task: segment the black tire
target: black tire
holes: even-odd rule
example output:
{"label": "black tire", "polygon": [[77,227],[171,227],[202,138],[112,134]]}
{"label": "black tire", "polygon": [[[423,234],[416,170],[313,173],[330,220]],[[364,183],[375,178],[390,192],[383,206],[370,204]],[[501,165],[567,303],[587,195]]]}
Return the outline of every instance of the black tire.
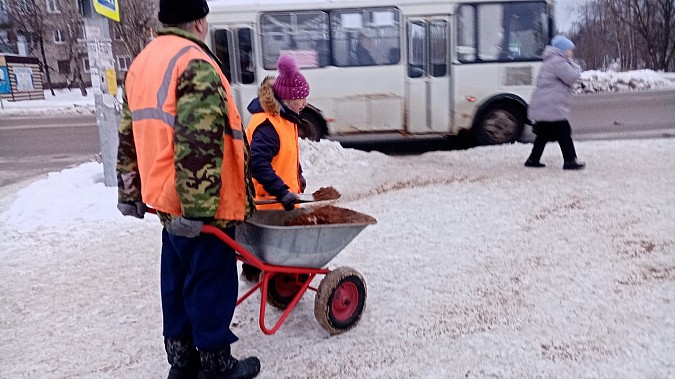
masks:
{"label": "black tire", "polygon": [[523,109],[510,103],[501,102],[492,105],[480,112],[475,123],[472,131],[477,144],[480,145],[491,145],[515,142],[520,136],[524,126],[525,118]]}
{"label": "black tire", "polygon": [[364,311],[367,294],[366,284],[362,276],[355,269],[348,267],[341,267],[328,273],[320,284],[316,295],[314,312],[317,320],[321,326],[333,335],[342,333],[351,329],[359,322]]}
{"label": "black tire", "polygon": [[312,111],[305,111],[301,113],[303,119],[298,127],[298,134],[300,138],[304,138],[308,139],[312,141],[319,141],[324,135],[324,125],[321,119],[317,114]]}
{"label": "black tire", "polygon": [[[287,308],[304,283],[309,277],[309,275],[305,274],[276,273],[269,278],[267,293],[267,303],[279,309],[283,310]],[[261,272],[261,280],[263,275]]]}

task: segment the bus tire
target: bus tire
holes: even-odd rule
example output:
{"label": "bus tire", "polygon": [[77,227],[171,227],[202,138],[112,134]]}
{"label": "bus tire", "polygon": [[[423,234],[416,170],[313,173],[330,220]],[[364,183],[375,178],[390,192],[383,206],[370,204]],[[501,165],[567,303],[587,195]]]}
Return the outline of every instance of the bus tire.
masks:
{"label": "bus tire", "polygon": [[478,145],[491,145],[515,142],[521,135],[525,123],[524,110],[514,104],[506,102],[499,102],[489,106],[479,114],[472,130],[475,140]]}
{"label": "bus tire", "polygon": [[308,139],[312,141],[319,141],[324,135],[325,122],[323,122],[323,119],[313,111],[302,111],[302,120],[298,127],[298,134],[299,138],[304,138]]}

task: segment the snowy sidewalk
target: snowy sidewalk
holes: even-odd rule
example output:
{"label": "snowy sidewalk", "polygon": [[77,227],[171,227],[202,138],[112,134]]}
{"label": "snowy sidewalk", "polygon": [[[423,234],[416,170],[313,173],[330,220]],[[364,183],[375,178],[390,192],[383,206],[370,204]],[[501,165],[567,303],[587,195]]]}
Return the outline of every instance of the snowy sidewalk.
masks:
{"label": "snowy sidewalk", "polygon": [[[559,147],[549,144],[542,160],[549,166],[539,170],[521,166],[532,145],[515,144],[401,157],[345,149],[331,141],[301,144],[302,163],[311,191],[331,184],[344,195],[336,205],[373,215],[379,224],[367,227],[329,266],[351,266],[363,274],[369,290],[364,317],[354,330],[330,338],[313,317],[313,294],[306,295],[275,336],[266,336],[258,329],[258,295],[237,308],[233,329],[241,339],[232,349],[236,356],[258,355],[263,363],[260,378],[673,378],[675,374],[675,139],[577,142],[577,151],[589,168],[579,172],[563,171]],[[0,364],[0,378],[164,378],[168,370],[162,343],[159,292],[160,224],[150,215],[144,221],[120,217],[115,209],[116,189],[103,187],[101,166],[92,162],[36,182],[11,197],[0,215]],[[281,313],[270,309],[268,319],[274,320]]]}

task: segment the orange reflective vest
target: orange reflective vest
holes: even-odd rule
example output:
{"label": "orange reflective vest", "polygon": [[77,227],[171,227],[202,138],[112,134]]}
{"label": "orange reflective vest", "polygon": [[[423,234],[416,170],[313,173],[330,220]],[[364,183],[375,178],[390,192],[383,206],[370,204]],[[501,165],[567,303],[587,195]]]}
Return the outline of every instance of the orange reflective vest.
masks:
{"label": "orange reflective vest", "polygon": [[176,89],[178,77],[186,70],[189,63],[194,60],[202,60],[210,63],[218,72],[227,95],[227,107],[230,129],[224,135],[220,198],[215,218],[225,220],[244,220],[246,210],[246,198],[244,145],[241,119],[232,97],[229,83],[214,59],[197,44],[187,39],[173,35],[161,35],[148,44],[144,50],[137,56],[130,68],[125,82],[128,105],[132,118],[132,126],[137,154],[138,167],[141,178],[142,196],[144,202],[157,210],[174,215],[182,215],[181,205],[175,185],[176,173],[174,162],[174,126],[176,118]]}
{"label": "orange reflective vest", "polygon": [[[272,123],[278,135],[280,143],[278,154],[272,159],[271,165],[275,172],[289,188],[290,192],[301,193],[301,186],[299,176],[299,150],[297,125],[279,115],[272,115],[265,113],[257,113],[252,115],[247,128],[246,133],[249,141],[252,141],[254,132],[260,124],[261,124],[267,119]],[[256,193],[256,200],[261,200],[273,198],[255,178],[253,179]],[[256,209],[283,209],[283,205],[278,204],[270,205],[258,205]]]}

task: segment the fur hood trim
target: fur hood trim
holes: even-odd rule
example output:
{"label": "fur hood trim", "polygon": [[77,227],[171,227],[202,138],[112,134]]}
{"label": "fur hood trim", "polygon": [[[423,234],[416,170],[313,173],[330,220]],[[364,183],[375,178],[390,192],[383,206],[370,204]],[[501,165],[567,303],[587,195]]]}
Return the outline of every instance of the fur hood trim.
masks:
{"label": "fur hood trim", "polygon": [[258,98],[261,106],[264,112],[274,115],[279,115],[281,112],[282,104],[277,100],[273,89],[273,85],[275,81],[275,77],[271,76],[267,76],[262,82],[258,90]]}

